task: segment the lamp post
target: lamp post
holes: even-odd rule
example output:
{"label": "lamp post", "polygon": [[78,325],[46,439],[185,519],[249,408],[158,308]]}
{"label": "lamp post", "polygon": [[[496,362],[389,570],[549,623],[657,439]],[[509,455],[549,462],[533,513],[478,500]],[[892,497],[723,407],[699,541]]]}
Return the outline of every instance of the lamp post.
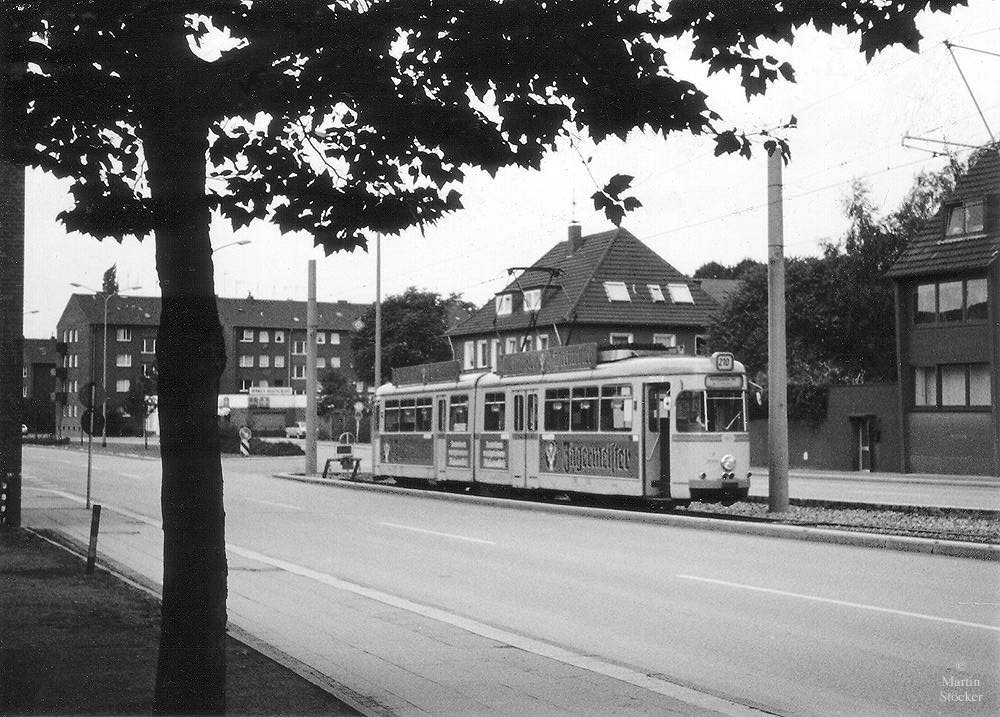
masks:
{"label": "lamp post", "polygon": [[237,245],[247,245],[253,241],[249,239],[243,239],[241,240],[236,240],[219,246],[213,249],[212,252],[213,253],[217,252],[227,247]]}
{"label": "lamp post", "polygon": [[[106,447],[107,429],[107,342],[108,320],[108,303],[111,298],[116,295],[120,296],[120,291],[116,290],[115,292],[107,293],[104,299],[103,332],[103,353],[102,386],[103,395],[102,404],[102,417],[103,421],[102,434],[102,447]],[[98,294],[104,293],[78,283],[71,282],[70,286],[77,288],[83,288]],[[126,287],[127,292],[140,289],[140,286]]]}

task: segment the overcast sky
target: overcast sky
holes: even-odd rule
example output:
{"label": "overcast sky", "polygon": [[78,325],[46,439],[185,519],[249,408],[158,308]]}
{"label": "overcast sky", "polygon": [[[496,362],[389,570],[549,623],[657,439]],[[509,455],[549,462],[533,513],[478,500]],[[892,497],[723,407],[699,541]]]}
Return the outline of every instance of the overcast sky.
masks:
{"label": "overcast sky", "polygon": [[[751,129],[776,127],[795,114],[799,128],[788,133],[793,159],[784,171],[786,255],[815,254],[821,242],[839,237],[845,228],[841,203],[854,176],[866,179],[877,204],[888,211],[898,202],[919,170],[939,168],[944,162],[927,152],[902,147],[904,134],[976,146],[990,138],[943,40],[995,54],[955,49],[956,57],[996,137],[1000,133],[1000,1],[970,0],[970,7],[956,9],[951,15],[925,14],[919,23],[925,37],[919,54],[891,48],[866,65],[855,37],[802,31],[792,47],[780,46],[773,52],[794,64],[798,82],[778,84],[764,97],[747,102],[735,77],[704,78],[704,67],[684,62],[691,49],[680,44],[673,52],[685,77],[699,84],[728,123]],[[712,140],[681,135],[664,138],[636,133],[625,142],[583,143],[552,154],[537,172],[504,170],[496,178],[470,171],[463,190],[465,209],[421,233],[417,230],[382,239],[383,297],[413,285],[443,293],[457,292],[480,304],[507,283],[506,267],[530,265],[554,243],[565,239],[568,223],[576,217],[586,234],[612,228],[588,198],[596,189],[582,158],[591,158],[590,171],[601,184],[618,171],[635,176],[634,190],[644,207],[627,216],[623,225],[678,269],[689,274],[706,261],[734,263],[744,257],[766,258],[766,156],[714,158]],[[25,336],[51,336],[75,282],[100,289],[103,271],[116,262],[121,287],[142,286],[135,294],[158,295],[152,240],[120,243],[67,233],[54,217],[71,202],[65,184],[38,172],[29,172],[27,183]],[[227,247],[215,255],[218,295],[305,299],[307,259],[318,260],[318,293],[321,300],[374,301],[374,240],[370,253],[323,255],[305,235],[282,235],[271,225],[255,224],[235,234],[225,221],[213,222],[213,246],[250,238],[250,245]]]}

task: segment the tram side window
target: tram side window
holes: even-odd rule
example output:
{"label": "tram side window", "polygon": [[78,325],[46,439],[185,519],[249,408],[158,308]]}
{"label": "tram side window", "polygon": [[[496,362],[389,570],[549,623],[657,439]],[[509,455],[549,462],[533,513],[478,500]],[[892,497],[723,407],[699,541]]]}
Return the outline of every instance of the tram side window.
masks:
{"label": "tram side window", "polygon": [[632,411],[632,390],[630,385],[601,386],[600,417],[600,431],[631,431],[633,418]]}
{"label": "tram side window", "polygon": [[400,406],[399,413],[399,425],[398,430],[401,432],[414,432],[416,423],[415,399],[401,399],[399,402]]}
{"label": "tram side window", "polygon": [[538,430],[538,395],[533,393],[528,395],[527,402],[527,408],[526,427],[528,432],[534,432]]}
{"label": "tram side window", "polygon": [[484,412],[483,431],[501,431],[505,430],[505,394],[502,392],[487,392],[484,398]]}
{"label": "tram side window", "polygon": [[598,426],[598,386],[578,387],[572,389],[571,414],[571,431],[596,431]]}
{"label": "tram side window", "polygon": [[398,400],[387,400],[385,403],[385,408],[384,432],[388,433],[393,432],[398,432],[399,428],[400,412]]}
{"label": "tram side window", "polygon": [[744,396],[743,391],[707,391],[708,430],[714,432],[741,432],[746,430],[745,425]]}
{"label": "tram side window", "polygon": [[514,415],[513,420],[513,430],[516,432],[524,431],[524,395],[520,394],[515,394],[513,400],[513,411]]}
{"label": "tram side window", "polygon": [[468,405],[469,399],[467,394],[465,395],[455,395],[451,397],[451,404],[449,414],[449,430],[452,431],[464,432],[468,430]]}
{"label": "tram side window", "polygon": [[558,389],[546,389],[545,394],[545,406],[544,425],[546,431],[568,431],[570,424],[569,408],[570,398],[570,391],[567,387]]}
{"label": "tram side window", "polygon": [[416,399],[416,432],[430,432],[433,426],[432,419],[432,399],[428,397]]}
{"label": "tram side window", "polygon": [[443,398],[438,400],[438,431],[444,433],[447,429],[447,400]]}
{"label": "tram side window", "polygon": [[705,391],[683,391],[678,394],[676,408],[677,432],[701,432],[706,430],[705,411]]}

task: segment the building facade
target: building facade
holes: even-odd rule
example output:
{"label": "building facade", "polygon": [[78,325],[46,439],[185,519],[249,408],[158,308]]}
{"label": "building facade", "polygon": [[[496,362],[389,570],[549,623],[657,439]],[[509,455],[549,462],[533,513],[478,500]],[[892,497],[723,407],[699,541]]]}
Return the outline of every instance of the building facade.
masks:
{"label": "building facade", "polygon": [[[111,295],[73,294],[57,324],[57,333],[63,353],[58,357],[60,382],[57,392],[66,393],[66,402],[61,411],[63,435],[80,436],[80,420],[85,410],[78,393],[90,381],[107,388],[108,414],[121,409],[130,390],[144,383],[155,392],[156,364],[156,338],[160,312],[160,298]],[[249,393],[251,388],[274,388],[295,394],[304,394],[306,381],[306,302],[223,298],[217,300],[228,360],[220,380],[220,394]],[[329,368],[339,369],[350,381],[354,381],[349,336],[367,305],[338,302],[317,302],[317,369],[320,375]],[[107,313],[105,351],[105,309]]]}
{"label": "building facade", "polygon": [[31,433],[55,433],[56,381],[56,368],[60,361],[55,339],[41,339],[25,338],[23,346],[22,389],[22,421]]}
{"label": "building facade", "polygon": [[557,244],[504,288],[493,300],[448,332],[456,356],[466,370],[495,366],[499,355],[571,344],[594,343],[601,345],[628,343],[659,344],[690,354],[708,354],[706,330],[712,315],[720,306],[701,286],[700,282],[683,275],[624,228],[583,236],[579,224],[570,224],[567,240]]}
{"label": "building facade", "polygon": [[968,170],[934,216],[888,272],[896,287],[897,352],[903,464],[904,471],[1000,476],[1000,299],[1000,152],[996,147],[973,156]]}

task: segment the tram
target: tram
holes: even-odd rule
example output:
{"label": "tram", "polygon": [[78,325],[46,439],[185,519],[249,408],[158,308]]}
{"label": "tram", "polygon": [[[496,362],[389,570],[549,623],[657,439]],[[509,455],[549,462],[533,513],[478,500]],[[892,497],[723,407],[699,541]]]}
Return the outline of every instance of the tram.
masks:
{"label": "tram", "polygon": [[731,504],[748,496],[750,480],[745,369],[730,353],[688,357],[662,348],[582,344],[500,356],[495,371],[463,372],[457,360],[393,370],[393,381],[375,391],[378,406],[374,474],[404,485],[494,486],[533,491],[627,497],[683,505],[692,501]]}

